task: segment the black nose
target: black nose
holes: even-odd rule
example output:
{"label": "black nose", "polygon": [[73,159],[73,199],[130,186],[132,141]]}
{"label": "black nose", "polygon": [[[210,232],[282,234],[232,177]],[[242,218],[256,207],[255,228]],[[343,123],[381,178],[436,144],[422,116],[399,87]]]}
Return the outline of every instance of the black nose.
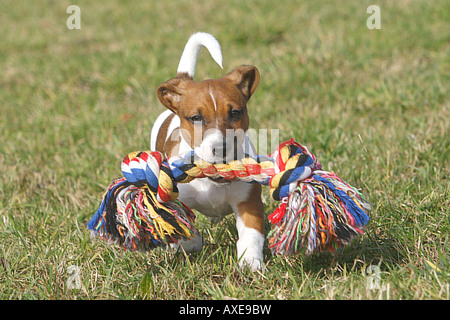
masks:
{"label": "black nose", "polygon": [[225,157],[226,153],[227,145],[226,147],[226,142],[223,142],[222,145],[219,145],[212,148],[212,152],[213,156],[224,157]]}

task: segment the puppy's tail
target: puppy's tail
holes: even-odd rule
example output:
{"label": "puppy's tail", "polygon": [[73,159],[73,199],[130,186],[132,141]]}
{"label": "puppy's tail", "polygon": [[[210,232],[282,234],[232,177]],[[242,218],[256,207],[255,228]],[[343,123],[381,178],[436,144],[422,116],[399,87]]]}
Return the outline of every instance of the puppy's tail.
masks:
{"label": "puppy's tail", "polygon": [[178,75],[183,75],[187,74],[191,78],[193,79],[195,73],[195,69],[198,55],[202,45],[207,48],[215,62],[223,69],[222,62],[222,55],[220,45],[216,39],[210,34],[201,32],[193,34],[189,39],[185,47],[180,60],[177,71]]}

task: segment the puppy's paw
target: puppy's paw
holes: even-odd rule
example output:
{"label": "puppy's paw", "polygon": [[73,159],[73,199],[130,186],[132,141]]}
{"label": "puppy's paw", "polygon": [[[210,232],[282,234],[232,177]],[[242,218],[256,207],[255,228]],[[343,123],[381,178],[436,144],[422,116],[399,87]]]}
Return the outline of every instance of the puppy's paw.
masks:
{"label": "puppy's paw", "polygon": [[249,267],[252,272],[253,272],[264,269],[263,268],[263,262],[261,258],[250,256],[244,256],[240,259],[239,263],[239,267],[242,269]]}
{"label": "puppy's paw", "polygon": [[263,235],[256,230],[250,228],[246,228],[240,233],[240,237],[237,243],[237,252],[239,260],[239,265],[241,268],[247,266],[253,271],[261,270],[263,267],[263,248],[265,239]]}
{"label": "puppy's paw", "polygon": [[171,248],[175,251],[181,250],[180,246],[181,247],[182,247],[185,252],[188,253],[192,253],[201,251],[203,246],[203,237],[196,229],[191,239],[185,240],[180,240],[179,239],[178,244],[170,244]]}

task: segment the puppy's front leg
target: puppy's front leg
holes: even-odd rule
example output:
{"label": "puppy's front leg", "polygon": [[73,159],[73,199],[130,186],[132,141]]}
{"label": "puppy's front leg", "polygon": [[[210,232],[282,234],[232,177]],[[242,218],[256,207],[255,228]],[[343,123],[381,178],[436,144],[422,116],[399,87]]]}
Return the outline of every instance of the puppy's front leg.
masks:
{"label": "puppy's front leg", "polygon": [[239,238],[237,245],[237,253],[240,260],[240,266],[249,265],[253,272],[262,268],[263,260],[263,248],[265,239],[264,232],[264,206],[261,200],[261,185],[257,184],[253,184],[248,199],[237,204],[235,208],[236,218],[236,222]]}

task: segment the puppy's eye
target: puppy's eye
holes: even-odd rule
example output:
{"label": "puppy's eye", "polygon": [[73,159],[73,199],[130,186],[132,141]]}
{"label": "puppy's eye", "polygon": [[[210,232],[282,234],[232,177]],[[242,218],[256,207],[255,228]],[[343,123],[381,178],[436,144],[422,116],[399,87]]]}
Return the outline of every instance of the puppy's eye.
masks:
{"label": "puppy's eye", "polygon": [[195,122],[202,121],[202,117],[199,115],[195,115],[193,116],[189,119],[193,122]]}
{"label": "puppy's eye", "polygon": [[239,110],[231,110],[230,112],[230,116],[231,118],[236,120],[237,118],[238,120],[241,115],[241,111]]}

